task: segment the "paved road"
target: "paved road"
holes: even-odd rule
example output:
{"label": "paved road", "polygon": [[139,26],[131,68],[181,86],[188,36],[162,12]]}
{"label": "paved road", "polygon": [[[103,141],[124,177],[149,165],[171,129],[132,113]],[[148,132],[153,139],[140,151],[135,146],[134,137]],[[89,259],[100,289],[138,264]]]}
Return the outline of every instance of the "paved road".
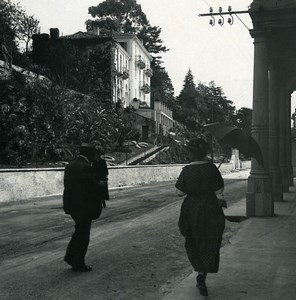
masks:
{"label": "paved road", "polygon": [[[0,205],[0,223],[1,227],[0,240],[0,299],[102,299],[159,299],[192,271],[187,259],[183,245],[184,241],[180,235],[177,226],[177,220],[182,199],[175,195],[173,182],[169,182],[131,188],[110,191],[111,198],[100,219],[93,223],[91,234],[91,241],[87,257],[87,262],[94,266],[94,270],[89,273],[73,273],[63,261],[64,252],[73,230],[73,221],[61,210],[61,197],[55,197]],[[245,197],[246,187],[246,175],[235,174],[233,178],[225,176],[226,189],[224,194],[228,201],[229,206]],[[235,231],[238,225],[227,222],[227,231],[225,235],[225,242]]]}

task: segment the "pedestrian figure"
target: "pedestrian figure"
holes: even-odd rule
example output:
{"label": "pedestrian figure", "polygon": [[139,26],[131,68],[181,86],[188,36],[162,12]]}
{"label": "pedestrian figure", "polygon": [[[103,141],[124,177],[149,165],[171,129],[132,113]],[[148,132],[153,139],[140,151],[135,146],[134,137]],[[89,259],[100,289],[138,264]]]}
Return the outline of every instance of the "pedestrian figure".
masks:
{"label": "pedestrian figure", "polygon": [[83,143],[80,150],[80,155],[65,167],[64,182],[63,207],[66,214],[70,214],[75,223],[75,230],[69,243],[66,252],[64,260],[70,265],[72,266],[73,271],[87,272],[92,270],[92,267],[85,264],[85,256],[88,248],[91,225],[92,220],[99,218],[102,210],[102,202],[100,196],[100,190],[98,182],[92,167],[92,164],[97,154],[95,147],[92,145],[87,143]]}
{"label": "pedestrian figure", "polygon": [[103,207],[107,207],[106,206],[105,200],[109,200],[108,181],[108,174],[109,174],[106,161],[101,157],[102,153],[101,149],[97,148],[97,154],[96,158],[93,163],[93,167],[95,174],[96,177],[100,187],[100,198],[102,199]]}
{"label": "pedestrian figure", "polygon": [[223,211],[221,207],[221,201],[217,198],[217,194],[222,194],[224,183],[221,175],[218,169],[211,161],[207,160],[206,156],[210,149],[209,144],[202,139],[192,139],[187,146],[191,159],[191,163],[183,168],[176,183],[177,192],[179,196],[186,196],[182,204],[179,221],[178,225],[181,233],[185,238],[185,246],[188,258],[195,271],[198,272],[196,279],[200,294],[204,296],[208,295],[206,283],[206,277],[208,273],[217,273],[219,267],[220,249],[222,240],[222,236],[225,226],[225,219]]}

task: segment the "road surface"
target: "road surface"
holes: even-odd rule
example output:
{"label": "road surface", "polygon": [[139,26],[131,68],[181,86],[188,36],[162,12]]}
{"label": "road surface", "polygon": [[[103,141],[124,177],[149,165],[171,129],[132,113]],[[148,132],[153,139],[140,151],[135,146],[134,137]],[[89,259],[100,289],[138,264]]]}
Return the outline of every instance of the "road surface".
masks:
{"label": "road surface", "polygon": [[[72,299],[100,299],[104,300],[127,299],[160,299],[192,271],[186,256],[183,237],[180,235],[177,224],[182,199],[176,196],[173,182],[166,182],[130,188],[126,188],[110,191],[110,199],[99,220],[93,221],[90,244],[86,259],[87,263],[93,266],[93,271],[86,273],[75,273],[62,261],[67,244],[73,231],[73,220],[62,212],[61,197],[54,197],[24,201],[17,203],[0,204],[0,223],[1,227],[0,240],[0,299],[4,300],[29,299],[52,299],[57,300]],[[245,197],[247,172],[243,172],[225,177],[226,188],[224,193],[229,206]],[[224,244],[239,227],[239,223],[231,223],[227,221]]]}

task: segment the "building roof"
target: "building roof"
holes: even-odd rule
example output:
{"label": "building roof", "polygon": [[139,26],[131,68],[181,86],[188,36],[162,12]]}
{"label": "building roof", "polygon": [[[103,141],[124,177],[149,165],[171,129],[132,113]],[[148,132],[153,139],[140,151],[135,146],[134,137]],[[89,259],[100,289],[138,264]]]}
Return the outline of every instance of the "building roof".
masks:
{"label": "building roof", "polygon": [[100,36],[96,35],[95,35],[91,33],[79,31],[73,34],[60,37],[60,38],[69,39],[96,39],[101,38]]}
{"label": "building roof", "polygon": [[72,40],[85,39],[92,40],[92,41],[96,40],[100,40],[108,38],[112,38],[116,41],[118,42],[124,40],[129,40],[133,39],[139,46],[142,50],[149,58],[152,61],[152,57],[144,46],[143,44],[136,35],[123,33],[113,32],[111,36],[111,37],[103,35],[97,35],[92,33],[79,31],[75,33],[70,35],[62,36],[60,38]]}

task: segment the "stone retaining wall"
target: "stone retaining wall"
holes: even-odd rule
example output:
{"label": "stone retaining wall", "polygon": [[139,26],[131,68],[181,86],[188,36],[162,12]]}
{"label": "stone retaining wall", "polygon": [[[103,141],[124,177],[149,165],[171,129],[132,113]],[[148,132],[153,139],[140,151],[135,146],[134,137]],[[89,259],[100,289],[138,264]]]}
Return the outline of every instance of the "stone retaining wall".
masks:
{"label": "stone retaining wall", "polygon": [[[61,195],[63,191],[63,182],[64,168],[45,168],[43,169],[10,169],[0,170],[0,202],[16,201],[39,197],[54,195]],[[125,186],[132,186],[164,181],[176,180],[181,170],[184,165],[152,165],[150,166],[113,166],[109,167],[109,187],[113,188]],[[226,163],[221,165],[220,170],[222,174],[230,173],[234,168],[233,163]],[[250,168],[250,163],[245,161],[241,167],[246,168]]]}

